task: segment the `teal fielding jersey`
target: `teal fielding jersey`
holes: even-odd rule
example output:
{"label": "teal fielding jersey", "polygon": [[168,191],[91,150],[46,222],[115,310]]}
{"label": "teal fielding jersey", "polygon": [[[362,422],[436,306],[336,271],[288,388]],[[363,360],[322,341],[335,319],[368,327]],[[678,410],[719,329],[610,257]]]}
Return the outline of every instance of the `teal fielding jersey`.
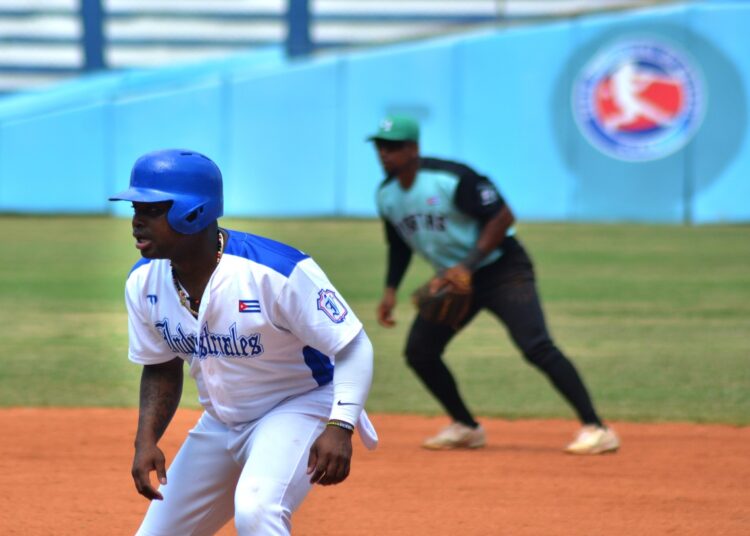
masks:
{"label": "teal fielding jersey", "polygon": [[[436,159],[424,159],[414,182],[408,190],[404,190],[395,178],[387,179],[381,186],[377,195],[377,204],[380,215],[396,229],[399,235],[410,248],[422,256],[438,271],[455,265],[464,260],[476,244],[482,225],[478,217],[460,208],[456,201],[458,188],[465,180],[464,190],[468,191],[468,197],[476,196],[472,203],[500,208],[504,204],[500,195],[490,181],[478,175],[465,165]],[[487,255],[478,267],[493,263],[503,253],[498,249]]]}

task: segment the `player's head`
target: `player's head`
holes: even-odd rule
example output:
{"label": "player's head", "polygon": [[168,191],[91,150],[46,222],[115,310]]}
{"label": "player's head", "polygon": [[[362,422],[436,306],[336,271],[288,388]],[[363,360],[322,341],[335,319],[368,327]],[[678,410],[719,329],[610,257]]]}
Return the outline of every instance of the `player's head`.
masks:
{"label": "player's head", "polygon": [[167,221],[174,231],[188,235],[198,233],[217,220],[223,213],[222,175],[217,165],[206,156],[194,151],[178,149],[168,149],[147,153],[136,160],[131,172],[129,189],[109,198],[111,201],[122,200],[138,203],[154,203],[171,202],[167,215]]}
{"label": "player's head", "polygon": [[407,168],[412,167],[419,157],[419,125],[416,120],[409,117],[397,115],[390,115],[381,120],[376,133],[368,137],[368,141],[373,141],[382,165],[387,174],[395,175]]}

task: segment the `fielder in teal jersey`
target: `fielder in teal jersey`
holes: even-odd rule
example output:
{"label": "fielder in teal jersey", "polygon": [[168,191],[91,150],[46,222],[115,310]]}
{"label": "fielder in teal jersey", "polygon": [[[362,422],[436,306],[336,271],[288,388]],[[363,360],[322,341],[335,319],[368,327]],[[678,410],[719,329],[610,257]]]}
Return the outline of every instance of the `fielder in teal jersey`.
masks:
{"label": "fielder in teal jersey", "polygon": [[377,310],[378,321],[384,328],[395,325],[393,311],[397,301],[397,290],[414,252],[425,258],[436,271],[437,286],[452,285],[457,287],[470,280],[473,291],[471,309],[463,323],[456,328],[433,323],[417,315],[411,327],[405,350],[407,363],[450,415],[453,422],[436,435],[425,440],[423,446],[430,449],[479,448],[486,444],[485,432],[464,403],[452,374],[443,361],[443,353],[449,341],[483,309],[490,311],[505,325],[513,341],[528,362],[536,366],[575,410],[582,426],[565,451],[574,454],[596,454],[616,451],[621,443],[615,432],[600,419],[584,384],[573,364],[555,345],[548,331],[536,287],[533,265],[521,242],[514,236],[514,214],[493,183],[466,165],[442,159],[421,157],[419,146],[419,125],[412,118],[391,115],[382,121],[377,132],[367,139],[373,141],[386,176],[377,193],[378,211],[384,223],[388,250],[387,270],[384,293]]}

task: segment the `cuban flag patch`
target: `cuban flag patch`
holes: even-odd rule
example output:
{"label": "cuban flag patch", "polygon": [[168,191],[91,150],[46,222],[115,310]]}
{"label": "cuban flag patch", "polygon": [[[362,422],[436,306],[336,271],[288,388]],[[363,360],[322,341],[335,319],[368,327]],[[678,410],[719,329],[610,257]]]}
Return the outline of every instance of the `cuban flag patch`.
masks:
{"label": "cuban flag patch", "polygon": [[261,311],[259,300],[239,300],[238,311],[241,313],[260,313]]}
{"label": "cuban flag patch", "polygon": [[317,302],[317,309],[323,312],[335,323],[339,323],[343,322],[348,313],[348,311],[340,299],[339,299],[334,291],[327,289],[319,290],[319,296]]}

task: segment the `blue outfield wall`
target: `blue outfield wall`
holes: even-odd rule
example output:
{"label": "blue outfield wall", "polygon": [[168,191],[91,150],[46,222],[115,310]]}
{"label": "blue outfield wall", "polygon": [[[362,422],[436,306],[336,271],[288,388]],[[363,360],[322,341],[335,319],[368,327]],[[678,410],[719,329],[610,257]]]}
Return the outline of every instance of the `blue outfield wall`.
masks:
{"label": "blue outfield wall", "polygon": [[750,78],[750,5],[718,1],[572,19],[524,28],[490,30],[368,51],[289,62],[279,49],[156,71],[109,74],[79,80],[46,91],[0,100],[0,212],[44,213],[49,212],[128,213],[125,204],[108,204],[105,197],[127,185],[129,169],[138,155],[157,148],[182,147],[202,151],[215,159],[225,174],[225,214],[233,216],[375,216],[374,194],[382,177],[372,146],[364,140],[386,113],[408,113],[422,121],[422,153],[463,160],[494,180],[520,218],[529,220],[614,221],[717,223],[750,221],[750,148],[747,133]]}

